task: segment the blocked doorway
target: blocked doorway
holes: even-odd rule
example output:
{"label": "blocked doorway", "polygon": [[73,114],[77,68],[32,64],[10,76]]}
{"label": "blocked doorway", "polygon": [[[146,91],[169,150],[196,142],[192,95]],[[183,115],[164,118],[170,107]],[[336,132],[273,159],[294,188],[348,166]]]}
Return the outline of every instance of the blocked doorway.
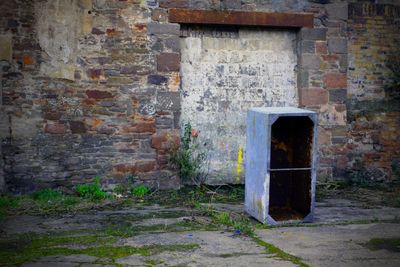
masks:
{"label": "blocked doorway", "polygon": [[199,140],[208,150],[209,164],[207,184],[236,183],[243,182],[244,172],[238,164],[245,148],[246,122],[246,111],[251,107],[298,106],[296,66],[297,68],[296,31],[272,29],[225,26],[190,26],[184,25],[181,29],[181,108],[181,123],[189,122],[200,131]]}

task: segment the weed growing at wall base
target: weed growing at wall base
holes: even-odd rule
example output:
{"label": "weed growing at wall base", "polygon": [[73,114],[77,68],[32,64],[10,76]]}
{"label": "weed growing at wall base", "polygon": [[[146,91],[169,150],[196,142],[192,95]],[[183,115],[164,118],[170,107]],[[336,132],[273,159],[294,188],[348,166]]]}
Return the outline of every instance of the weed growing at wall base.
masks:
{"label": "weed growing at wall base", "polygon": [[103,191],[100,186],[100,177],[96,176],[93,183],[89,184],[85,184],[77,185],[76,187],[76,191],[79,196],[85,198],[87,198],[92,200],[96,200],[105,199],[107,195],[106,192]]}
{"label": "weed growing at wall base", "polygon": [[197,130],[193,129],[190,123],[188,122],[184,124],[184,130],[183,135],[181,139],[181,146],[175,151],[171,155],[170,160],[179,170],[180,177],[182,178],[184,183],[192,183],[199,186],[205,182],[206,176],[203,170],[206,160],[207,154],[198,142],[197,138],[199,134]]}
{"label": "weed growing at wall base", "polygon": [[38,191],[36,191],[33,193],[32,194],[32,198],[35,200],[45,202],[57,199],[58,198],[62,197],[62,192],[50,188],[46,188]]}
{"label": "weed growing at wall base", "polygon": [[150,190],[146,185],[138,185],[140,186],[136,186],[132,187],[131,192],[132,195],[139,198],[142,198],[151,191]]}

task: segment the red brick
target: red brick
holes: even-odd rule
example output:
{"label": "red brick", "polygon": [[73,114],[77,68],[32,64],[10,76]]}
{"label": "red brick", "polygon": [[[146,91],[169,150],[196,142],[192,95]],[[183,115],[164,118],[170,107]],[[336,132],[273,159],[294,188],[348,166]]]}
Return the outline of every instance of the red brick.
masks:
{"label": "red brick", "polygon": [[72,133],[85,133],[86,131],[86,127],[84,123],[80,121],[69,121],[70,129]]}
{"label": "red brick", "polygon": [[97,99],[101,99],[112,98],[113,96],[110,92],[97,90],[88,90],[87,89],[86,94],[89,98]]}
{"label": "red brick", "polygon": [[329,73],[325,75],[324,80],[325,85],[327,89],[346,89],[347,87],[347,76],[346,74],[338,73]]}
{"label": "red brick", "polygon": [[113,166],[114,172],[126,174],[129,173],[137,173],[148,172],[154,170],[156,166],[156,160],[152,159],[147,159],[149,160],[138,160],[132,163],[124,163],[118,164]]}
{"label": "red brick", "polygon": [[177,53],[163,53],[157,56],[157,67],[158,71],[179,71],[180,69],[180,55]]}
{"label": "red brick", "polygon": [[135,162],[135,172],[148,172],[154,170],[156,166],[156,161],[154,160],[142,160]]}
{"label": "red brick", "polygon": [[106,34],[108,37],[112,37],[117,35],[121,32],[118,32],[116,29],[112,28],[110,29],[106,29]]}
{"label": "red brick", "polygon": [[152,147],[162,153],[164,152],[168,152],[179,147],[180,141],[180,136],[178,131],[176,130],[166,130],[153,134],[152,137],[151,141],[152,143]]}
{"label": "red brick", "polygon": [[61,118],[62,114],[61,112],[56,112],[58,111],[49,110],[51,111],[46,111],[44,115],[44,118],[48,120],[59,120]]}
{"label": "red brick", "polygon": [[92,98],[85,98],[84,100],[83,98],[82,104],[88,106],[92,106],[96,104],[96,100]]}
{"label": "red brick", "polygon": [[346,111],[346,105],[344,104],[336,104],[335,106],[335,110],[338,112],[342,112]]}
{"label": "red brick", "polygon": [[325,61],[330,62],[334,62],[338,60],[339,60],[339,56],[337,55],[321,55],[322,59]]}
{"label": "red brick", "polygon": [[319,105],[325,104],[328,103],[328,92],[323,89],[318,88],[314,89],[302,89],[300,92],[300,105],[306,106]]}
{"label": "red brick", "polygon": [[134,132],[141,133],[154,133],[156,129],[155,122],[155,120],[151,119],[153,120],[141,120],[137,122],[134,126]]}
{"label": "red brick", "polygon": [[88,77],[94,80],[98,80],[102,78],[103,74],[102,76],[102,70],[100,69],[88,69],[86,72]]}
{"label": "red brick", "polygon": [[145,32],[147,28],[146,29],[146,24],[140,23],[136,23],[135,25],[134,23],[133,30],[136,33],[140,33]]}
{"label": "red brick", "polygon": [[44,131],[47,133],[54,134],[64,134],[66,132],[66,128],[64,124],[59,123],[55,123],[53,124],[46,124],[45,127]]}
{"label": "red brick", "polygon": [[34,63],[34,61],[32,57],[27,55],[24,55],[22,59],[24,65],[33,65]]}
{"label": "red brick", "polygon": [[323,145],[331,145],[331,138],[332,136],[330,131],[325,129],[321,127],[319,127],[318,130],[318,145],[322,146]]}
{"label": "red brick", "polygon": [[342,156],[337,156],[337,160],[336,164],[337,168],[342,169],[346,169],[347,165],[347,164],[349,161],[348,157],[344,155],[340,155]]}
{"label": "red brick", "polygon": [[315,44],[316,53],[322,55],[326,55],[328,51],[327,50],[327,43],[324,41],[316,41]]}
{"label": "red brick", "polygon": [[122,128],[122,132],[125,133],[153,133],[156,131],[155,120],[153,119],[136,119],[134,123],[133,124],[123,125]]}

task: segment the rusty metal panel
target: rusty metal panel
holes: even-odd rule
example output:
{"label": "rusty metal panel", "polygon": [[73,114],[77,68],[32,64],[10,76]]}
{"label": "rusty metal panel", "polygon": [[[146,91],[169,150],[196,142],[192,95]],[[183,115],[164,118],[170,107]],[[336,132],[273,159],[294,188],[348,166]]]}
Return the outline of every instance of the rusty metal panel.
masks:
{"label": "rusty metal panel", "polygon": [[314,16],[309,13],[278,13],[256,12],[232,11],[214,11],[200,10],[178,9],[169,9],[169,22],[173,23],[190,24],[203,24],[226,25],[249,26],[283,27],[286,28],[296,28],[305,27],[312,28]]}

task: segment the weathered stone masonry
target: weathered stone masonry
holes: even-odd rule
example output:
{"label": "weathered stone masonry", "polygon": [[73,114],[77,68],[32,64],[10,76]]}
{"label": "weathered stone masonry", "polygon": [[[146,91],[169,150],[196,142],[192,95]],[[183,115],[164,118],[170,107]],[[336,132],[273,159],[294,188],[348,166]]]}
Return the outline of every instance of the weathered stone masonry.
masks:
{"label": "weathered stone masonry", "polygon": [[347,99],[348,103],[348,127],[347,155],[341,160],[347,169],[355,172],[360,171],[372,179],[382,181],[398,178],[400,162],[400,136],[399,132],[400,116],[400,102],[399,87],[395,90],[387,90],[384,86],[391,74],[386,66],[387,60],[400,53],[400,10],[399,6],[364,4],[349,4],[349,19],[348,23],[349,43],[349,56],[348,89]]}
{"label": "weathered stone masonry", "polygon": [[[399,6],[393,0],[371,5],[368,1],[309,1],[207,0],[201,1],[79,0],[9,0],[0,2],[0,57],[2,70],[0,133],[2,142],[0,167],[8,189],[12,191],[31,190],[45,186],[68,186],[86,181],[99,174],[105,184],[116,184],[132,174],[147,183],[165,188],[178,186],[179,178],[168,165],[168,152],[179,140],[179,127],[183,100],[180,80],[186,73],[182,64],[187,53],[181,45],[185,25],[169,23],[167,11],[171,8],[276,12],[309,13],[314,14],[314,27],[298,29],[296,33],[297,65],[296,104],[319,112],[319,178],[344,177],[351,171],[368,169],[375,177],[389,181],[392,177],[392,166],[399,157],[399,117],[398,100],[382,89],[388,78],[385,59],[399,42]],[[232,182],[234,177],[221,177],[221,182]],[[267,101],[256,105],[271,105]],[[390,102],[389,110],[382,108]]]}

